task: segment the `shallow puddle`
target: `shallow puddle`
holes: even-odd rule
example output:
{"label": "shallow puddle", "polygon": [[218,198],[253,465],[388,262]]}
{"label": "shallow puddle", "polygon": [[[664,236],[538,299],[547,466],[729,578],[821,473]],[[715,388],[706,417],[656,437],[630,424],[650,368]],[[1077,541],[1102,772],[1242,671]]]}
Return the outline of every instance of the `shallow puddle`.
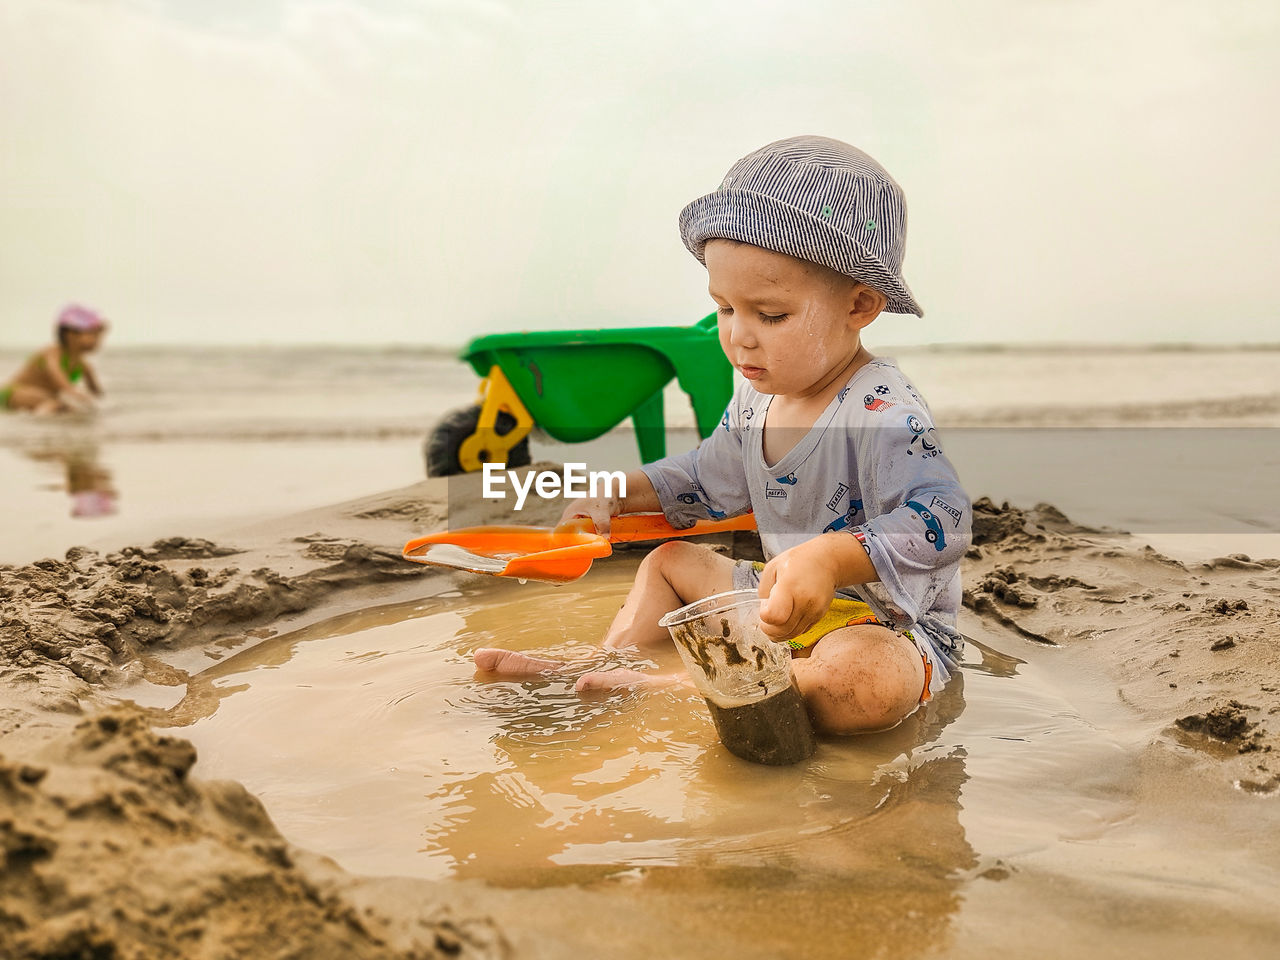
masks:
{"label": "shallow puddle", "polygon": [[[1111,688],[1063,673],[1063,651],[982,635],[967,647],[965,669],[942,695],[899,727],[883,734],[822,742],[812,761],[790,768],[765,768],[740,761],[721,747],[701,697],[685,688],[579,697],[571,680],[478,680],[470,659],[477,646],[499,646],[576,658],[584,669],[614,664],[678,667],[673,650],[653,662],[603,653],[595,646],[630,585],[639,556],[630,552],[596,564],[589,576],[563,588],[465,576],[458,587],[417,602],[360,611],[262,642],[211,667],[195,678],[171,719],[199,749],[197,776],[238,779],[260,797],[286,837],[359,873],[478,880],[507,888],[642,883],[647,890],[701,892],[741,889],[750,898],[769,897],[779,916],[742,936],[746,957],[806,945],[806,955],[840,955],[839,944],[874,935],[879,955],[916,955],[941,936],[973,885],[1008,879],[1012,861],[1068,864],[1067,873],[1088,873],[1080,851],[1116,843],[1110,831],[1132,818],[1135,744],[1116,734],[1127,723]],[[822,926],[797,941],[785,918],[821,902]],[[884,948],[899,923],[905,925],[897,949]],[[702,922],[720,924],[713,909]]]}

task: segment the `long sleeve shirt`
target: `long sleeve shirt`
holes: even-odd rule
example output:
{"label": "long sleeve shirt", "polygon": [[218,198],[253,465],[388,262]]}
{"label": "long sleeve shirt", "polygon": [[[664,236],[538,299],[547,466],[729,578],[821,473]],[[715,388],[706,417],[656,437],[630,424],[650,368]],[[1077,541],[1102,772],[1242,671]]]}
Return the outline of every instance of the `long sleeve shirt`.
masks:
{"label": "long sleeve shirt", "polygon": [[753,511],[767,559],[823,533],[842,530],[859,536],[880,581],[840,588],[840,594],[865,600],[893,630],[924,630],[951,660],[957,658],[962,640],[955,626],[961,599],[959,566],[971,540],[971,504],[942,448],[927,405],[892,359],[875,358],[858,369],[813,425],[780,460],[770,466],[763,456],[762,435],[772,396],[760,393],[744,382],[738,386],[718,428],[694,450],[644,466],[668,521],[678,527]]}

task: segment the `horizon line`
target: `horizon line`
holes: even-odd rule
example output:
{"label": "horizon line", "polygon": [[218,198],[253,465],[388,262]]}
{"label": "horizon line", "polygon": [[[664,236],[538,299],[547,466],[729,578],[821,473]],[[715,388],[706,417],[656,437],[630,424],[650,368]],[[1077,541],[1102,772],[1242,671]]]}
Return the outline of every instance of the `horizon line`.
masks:
{"label": "horizon line", "polygon": [[[1192,341],[1126,341],[1104,342],[1084,340],[944,342],[876,345],[873,349],[880,351],[952,352],[994,352],[1029,353],[1068,350],[1107,350],[1129,352],[1152,351],[1175,352],[1227,352],[1245,350],[1280,351],[1280,341],[1236,341],[1220,343]],[[418,353],[456,355],[466,344],[435,344],[394,340],[370,342],[319,341],[280,342],[244,340],[211,342],[189,341],[133,342],[109,343],[103,350],[143,350],[206,349],[220,350],[257,349],[276,351],[301,350],[348,350],[368,352],[384,352],[390,350],[406,350]],[[32,349],[30,341],[20,342],[0,342],[0,350],[24,351]]]}

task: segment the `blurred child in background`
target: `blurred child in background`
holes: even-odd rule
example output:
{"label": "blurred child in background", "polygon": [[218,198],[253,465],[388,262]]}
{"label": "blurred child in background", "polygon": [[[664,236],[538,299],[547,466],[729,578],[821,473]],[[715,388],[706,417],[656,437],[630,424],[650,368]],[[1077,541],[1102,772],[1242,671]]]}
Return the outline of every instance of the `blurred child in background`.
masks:
{"label": "blurred child in background", "polygon": [[0,391],[0,409],[31,411],[38,414],[93,411],[102,395],[102,388],[85,357],[99,347],[107,326],[106,321],[94,310],[78,305],[68,305],[59,314],[55,329],[56,342],[33,355]]}

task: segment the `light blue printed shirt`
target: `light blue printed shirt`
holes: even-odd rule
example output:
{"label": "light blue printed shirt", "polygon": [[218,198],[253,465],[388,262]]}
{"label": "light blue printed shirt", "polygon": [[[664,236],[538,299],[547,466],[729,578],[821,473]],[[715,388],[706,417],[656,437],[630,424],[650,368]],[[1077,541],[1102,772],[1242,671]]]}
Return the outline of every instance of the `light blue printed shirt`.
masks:
{"label": "light blue printed shirt", "polygon": [[754,511],[766,559],[826,532],[844,530],[859,536],[879,577],[878,582],[840,588],[839,594],[864,600],[893,629],[925,632],[937,652],[954,668],[962,643],[955,623],[961,600],[959,566],[971,540],[971,503],[943,451],[927,405],[892,359],[876,358],[859,368],[811,428],[777,464],[767,465],[762,450],[762,427],[772,398],[743,382],[736,389],[719,428],[692,451],[643,466],[669,522],[678,527]]}

